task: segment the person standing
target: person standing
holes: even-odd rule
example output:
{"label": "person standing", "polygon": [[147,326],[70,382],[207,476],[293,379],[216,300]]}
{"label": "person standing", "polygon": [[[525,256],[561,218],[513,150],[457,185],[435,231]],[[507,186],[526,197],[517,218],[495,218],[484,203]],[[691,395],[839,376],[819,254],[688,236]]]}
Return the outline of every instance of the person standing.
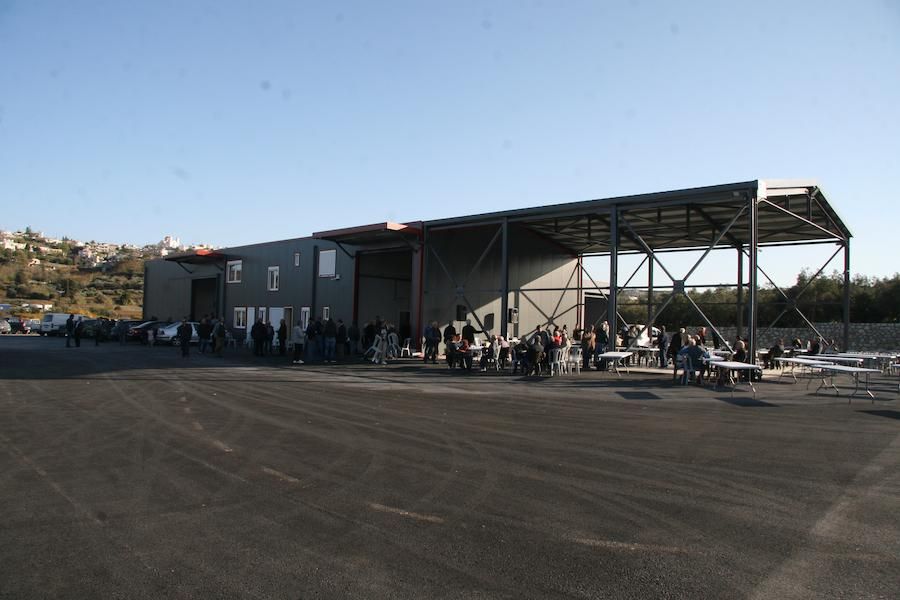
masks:
{"label": "person standing", "polygon": [[103,330],[103,326],[104,322],[98,319],[95,323],[93,330],[93,334],[95,343],[95,347],[100,346],[100,338],[102,334]]}
{"label": "person standing", "polygon": [[323,326],[324,348],[324,362],[335,363],[335,356],[337,333],[337,328],[335,322],[329,317]]}
{"label": "person standing", "polygon": [[286,353],[287,337],[287,327],[285,319],[281,319],[279,327],[277,332],[277,336],[279,341],[279,355],[284,357]]}
{"label": "person standing", "polygon": [[669,349],[669,355],[671,356],[673,363],[673,381],[677,380],[678,365],[679,355],[682,348],[687,345],[687,341],[688,337],[685,328],[681,328],[673,334]]}
{"label": "person standing", "polygon": [[342,359],[350,354],[350,345],[347,328],[342,319],[337,319],[337,330],[338,356]]}
{"label": "person standing", "polygon": [[262,356],[265,337],[265,326],[262,321],[262,319],[257,319],[257,320],[252,327],[250,333],[253,346],[253,350],[254,356]]}
{"label": "person standing", "polygon": [[470,320],[468,319],[462,329],[462,339],[466,340],[470,346],[475,344],[475,329],[472,325]]}
{"label": "person standing", "polygon": [[226,333],[224,321],[222,318],[218,318],[213,326],[212,335],[214,342],[213,350],[217,357],[222,357],[226,338]]}
{"label": "person standing", "polygon": [[209,346],[213,327],[206,315],[197,326],[198,336],[199,353],[205,353]]}
{"label": "person standing", "polygon": [[594,362],[597,369],[602,370],[606,370],[606,359],[600,359],[599,356],[607,351],[607,347],[609,343],[609,326],[607,321],[603,321],[600,327],[595,333]]}
{"label": "person standing", "polygon": [[265,327],[265,353],[270,355],[273,353],[273,349],[275,334],[275,330],[270,321],[267,321]]}
{"label": "person standing", "polygon": [[581,336],[581,341],[583,367],[584,371],[589,369],[591,359],[594,353],[595,345],[595,335],[593,331],[593,325],[588,325]]}
{"label": "person standing", "polygon": [[316,336],[316,328],[314,320],[309,320],[307,325],[305,339],[306,342],[305,347],[307,358],[307,362],[318,358],[315,351],[317,334]]}
{"label": "person standing", "polygon": [[354,355],[361,351],[360,346],[360,330],[357,321],[353,320],[348,331],[348,336],[350,344],[350,353]]}
{"label": "person standing", "polygon": [[302,359],[304,348],[306,335],[302,325],[302,320],[298,320],[296,325],[293,328],[292,334],[293,350],[293,364],[305,364]]}
{"label": "person standing", "polygon": [[441,333],[437,321],[433,321],[426,329],[424,333],[425,341],[425,350],[423,362],[427,363],[431,359],[432,364],[436,364],[436,359],[438,348],[441,338]]}
{"label": "person standing", "polygon": [[660,326],[660,331],[658,335],[657,344],[659,351],[659,368],[666,369],[668,362],[668,354],[669,340],[667,335],[665,325]]}
{"label": "person standing", "polygon": [[67,348],[71,347],[70,343],[74,335],[75,323],[74,314],[70,314],[65,324],[66,340],[66,346]]}
{"label": "person standing", "polygon": [[81,338],[83,333],[83,320],[80,316],[74,325],[74,339],[76,347],[80,347]]}
{"label": "person standing", "polygon": [[184,317],[180,325],[177,329],[177,333],[179,337],[181,349],[181,354],[183,358],[187,358],[189,355],[190,344],[193,333],[193,325],[187,322],[187,317]]}

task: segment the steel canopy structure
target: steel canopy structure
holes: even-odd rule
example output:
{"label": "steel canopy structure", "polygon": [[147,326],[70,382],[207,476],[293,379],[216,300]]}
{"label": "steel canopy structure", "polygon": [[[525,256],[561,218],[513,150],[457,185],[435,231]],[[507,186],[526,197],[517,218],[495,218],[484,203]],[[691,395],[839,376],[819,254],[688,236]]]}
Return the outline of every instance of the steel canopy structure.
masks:
{"label": "steel canopy structure", "polygon": [[[509,241],[512,230],[523,230],[546,240],[578,262],[571,278],[561,292],[570,291],[573,278],[581,299],[586,275],[591,288],[607,298],[607,318],[611,325],[618,322],[617,300],[620,292],[629,288],[629,284],[644,263],[648,264],[648,282],[640,288],[649,290],[647,327],[651,326],[665,307],[678,295],[686,297],[709,328],[718,333],[716,328],[690,296],[691,276],[713,250],[733,249],[737,257],[737,282],[703,283],[701,287],[738,287],[738,331],[743,331],[742,317],[745,307],[749,318],[746,327],[751,352],[756,350],[758,334],[758,288],[765,280],[783,295],[785,308],[770,327],[789,311],[796,311],[818,336],[815,326],[797,309],[796,300],[842,251],[843,255],[843,296],[844,348],[849,345],[850,232],[826,198],[820,186],[813,180],[755,180],[737,183],[514,210],[423,222],[423,241],[430,259],[452,279],[443,259],[428,239],[462,228],[491,228],[495,233],[472,268],[473,273],[490,253],[499,252],[501,258],[499,294],[502,306],[500,332],[506,336],[509,324],[508,300],[511,292],[529,290],[525,287],[511,288],[509,280]],[[835,252],[793,299],[773,282],[758,259],[761,247],[826,244],[837,246]],[[674,275],[665,263],[665,252],[699,252],[703,253],[686,275]],[[609,288],[601,288],[584,268],[583,258],[593,256],[609,257]],[[645,258],[625,284],[619,285],[618,256],[638,254]],[[668,298],[654,305],[653,290],[668,290]],[[655,269],[660,269],[669,281],[654,282]],[[465,285],[457,285],[457,295],[465,300],[467,292]],[[476,320],[480,321],[474,308],[466,301]]]}

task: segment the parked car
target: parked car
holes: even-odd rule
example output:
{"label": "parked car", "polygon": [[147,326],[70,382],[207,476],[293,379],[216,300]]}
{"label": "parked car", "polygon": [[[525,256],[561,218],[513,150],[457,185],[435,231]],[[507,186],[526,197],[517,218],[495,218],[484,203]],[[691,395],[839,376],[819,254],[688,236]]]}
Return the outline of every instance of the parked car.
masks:
{"label": "parked car", "polygon": [[99,335],[100,339],[105,340],[110,337],[109,328],[110,320],[102,317],[95,319],[87,319],[83,321],[82,337],[87,338],[93,338]]}
{"label": "parked car", "polygon": [[[65,326],[70,313],[45,313],[42,318],[40,330],[40,335],[65,335]],[[87,318],[83,315],[79,314],[74,314],[76,323],[79,318]]]}
{"label": "parked car", "polygon": [[[176,322],[163,327],[159,328],[157,332],[157,343],[165,343],[177,346],[180,345],[181,341],[177,336],[177,329],[181,324],[180,322]],[[197,327],[198,323],[196,322],[189,322],[192,326],[193,330],[190,342],[191,344],[195,344],[199,343],[199,339]]]}
{"label": "parked car", "polygon": [[168,325],[168,322],[155,320],[157,321],[145,321],[129,328],[127,341],[139,341],[143,344],[148,342],[148,338],[152,333],[153,329]]}
{"label": "parked car", "polygon": [[10,333],[15,334],[29,334],[31,330],[30,322],[26,320],[23,320],[17,317],[12,317],[7,320],[10,326]]}
{"label": "parked car", "polygon": [[5,319],[0,319],[0,334],[7,334],[11,333],[11,326],[9,322]]}

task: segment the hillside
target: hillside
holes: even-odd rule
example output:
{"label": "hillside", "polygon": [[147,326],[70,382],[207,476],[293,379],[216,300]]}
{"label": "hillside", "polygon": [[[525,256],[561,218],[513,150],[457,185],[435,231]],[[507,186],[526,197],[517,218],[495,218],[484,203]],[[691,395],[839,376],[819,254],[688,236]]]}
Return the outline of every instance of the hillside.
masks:
{"label": "hillside", "polygon": [[41,311],[76,312],[93,316],[118,317],[136,317],[141,314],[143,299],[143,262],[179,249],[177,241],[167,238],[158,244],[142,247],[96,242],[80,242],[66,238],[58,239],[49,238],[27,229],[19,232],[0,232],[0,303],[12,305],[10,312],[20,316],[36,317]]}

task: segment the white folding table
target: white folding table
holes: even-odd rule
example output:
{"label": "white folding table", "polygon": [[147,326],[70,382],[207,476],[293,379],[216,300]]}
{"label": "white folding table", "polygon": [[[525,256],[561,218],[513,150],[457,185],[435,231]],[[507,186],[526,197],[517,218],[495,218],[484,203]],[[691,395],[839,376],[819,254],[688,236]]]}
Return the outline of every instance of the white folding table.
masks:
{"label": "white folding table", "polygon": [[[735,388],[738,382],[733,378],[733,371],[746,371],[749,373],[753,371],[761,371],[762,369],[758,365],[735,361],[728,361],[722,360],[720,361],[714,361],[713,364],[720,372],[726,374],[728,381],[731,385],[731,394],[733,398]],[[751,374],[746,382],[751,390],[755,399],[756,390],[753,384]]]}
{"label": "white folding table", "polygon": [[627,351],[611,351],[609,352],[605,352],[597,355],[597,359],[604,359],[610,361],[613,366],[613,369],[618,376],[621,376],[618,367],[620,363],[625,369],[626,373],[630,373],[627,365],[621,361],[629,357],[634,353]]}
{"label": "white folding table", "polygon": [[[823,371],[823,376],[822,381],[816,391],[816,394],[823,387],[830,387],[834,389],[839,396],[839,389],[834,383],[834,375],[841,373],[851,375],[855,383],[854,392],[848,396],[848,403],[852,402],[852,397],[859,393],[859,381],[860,375],[865,375],[865,387],[864,392],[869,395],[874,404],[874,395],[869,389],[869,373],[880,373],[880,369],[873,369],[843,365],[829,364],[824,364],[817,367]],[[826,373],[830,373],[831,375],[829,383]]]}
{"label": "white folding table", "polygon": [[[813,359],[799,358],[790,358],[780,357],[772,360],[782,364],[783,365],[788,365],[791,367],[789,372],[795,383],[798,381],[795,372],[796,367],[806,368],[811,373],[812,368],[817,368],[823,365],[828,365],[829,363]],[[784,374],[784,370],[783,368],[778,378],[780,379]]]}

